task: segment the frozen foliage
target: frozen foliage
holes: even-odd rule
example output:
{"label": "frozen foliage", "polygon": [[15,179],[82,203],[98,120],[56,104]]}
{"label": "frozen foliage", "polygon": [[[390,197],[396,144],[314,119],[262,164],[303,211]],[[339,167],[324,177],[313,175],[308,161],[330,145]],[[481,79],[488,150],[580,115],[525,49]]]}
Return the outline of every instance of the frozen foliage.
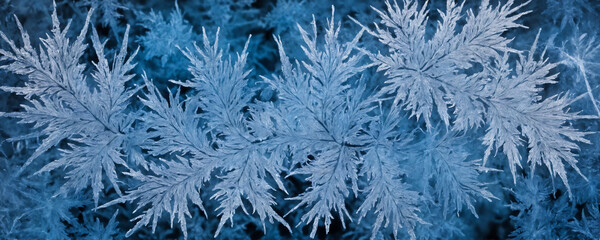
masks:
{"label": "frozen foliage", "polygon": [[577,80],[581,81],[582,79],[585,87],[587,97],[589,98],[596,115],[600,116],[600,102],[596,99],[597,97],[592,86],[594,86],[592,80],[598,77],[600,73],[600,63],[597,59],[600,54],[600,46],[595,36],[589,36],[585,33],[579,35],[575,34],[572,38],[565,42],[563,42],[560,48],[560,53],[563,58],[563,63],[568,66],[576,70],[577,74]]}
{"label": "frozen foliage", "polygon": [[[171,56],[178,53],[176,46],[188,47],[192,45],[195,35],[192,28],[189,24],[183,17],[183,15],[177,3],[175,3],[175,8],[170,14],[168,20],[159,12],[153,10],[146,14],[144,13],[139,13],[140,25],[147,30],[146,34],[138,39],[141,45],[145,47],[144,51],[146,61],[155,57],[159,57],[163,68]],[[162,42],[162,44],[156,45],[156,42]]]}
{"label": "frozen foliage", "polygon": [[270,192],[274,187],[266,181],[269,176],[273,178],[281,190],[285,191],[279,175],[281,171],[281,160],[269,156],[270,146],[265,142],[269,138],[251,129],[248,117],[243,114],[252,96],[247,93],[246,85],[249,72],[246,68],[247,50],[250,39],[246,42],[245,47],[234,62],[218,48],[218,29],[217,37],[212,47],[204,31],[203,49],[195,45],[195,52],[189,49],[183,50],[184,55],[192,62],[189,68],[194,78],[189,81],[176,83],[195,89],[198,93],[195,98],[200,99],[200,108],[205,112],[206,128],[213,133],[213,143],[219,154],[217,164],[221,168],[219,176],[222,181],[215,185],[216,193],[210,198],[218,200],[221,204],[218,208],[220,220],[216,235],[227,220],[233,221],[233,216],[237,208],[242,207],[247,214],[241,197],[247,200],[259,216],[264,228],[264,221],[267,216],[271,222],[275,220],[287,226],[287,224],[272,207],[275,203]]}
{"label": "frozen foliage", "polygon": [[[276,142],[289,146],[294,164],[301,164],[300,168],[294,169],[291,174],[309,175],[306,179],[312,183],[305,193],[289,199],[301,201],[293,210],[303,206],[310,208],[302,217],[301,222],[312,225],[311,237],[315,236],[319,221],[323,219],[327,233],[334,216],[332,212],[337,213],[343,225],[345,217],[352,218],[345,205],[345,199],[349,197],[350,189],[356,197],[358,190],[359,164],[364,161],[363,171],[370,180],[367,198],[359,210],[362,218],[373,208],[377,209],[378,215],[373,234],[373,238],[384,222],[392,222],[394,233],[405,224],[410,233],[416,222],[422,222],[417,215],[418,210],[415,206],[418,199],[418,193],[406,189],[399,177],[400,171],[393,162],[393,149],[389,149],[396,138],[393,124],[398,120],[392,115],[388,121],[374,122],[369,114],[373,108],[365,89],[365,82],[357,75],[367,67],[362,61],[364,54],[356,46],[363,32],[359,32],[351,42],[341,43],[337,40],[340,28],[335,24],[333,12],[325,27],[324,42],[321,48],[318,44],[317,25],[314,18],[312,24],[312,36],[300,26],[298,27],[305,44],[302,48],[307,58],[306,62],[297,62],[293,65],[284,50],[283,44],[280,39],[276,40],[278,45],[282,63],[283,76],[266,79],[278,93],[282,101],[277,110],[268,111],[278,114],[273,117],[273,126],[276,130]],[[370,133],[364,128],[371,122]],[[307,155],[315,159],[308,162]],[[351,183],[348,188],[347,181]]]}
{"label": "frozen foliage", "polygon": [[122,156],[123,148],[127,139],[127,133],[134,118],[124,111],[128,105],[129,98],[135,93],[135,89],[129,89],[124,85],[134,76],[128,73],[136,65],[130,61],[135,55],[127,57],[127,45],[128,31],[126,30],[121,50],[115,56],[111,66],[104,54],[104,42],[100,41],[98,35],[93,30],[92,45],[99,60],[93,64],[95,68],[92,74],[93,86],[89,85],[86,77],[83,73],[86,66],[79,62],[87,47],[84,41],[88,30],[89,20],[93,10],[89,10],[86,23],[77,38],[73,41],[67,37],[69,24],[62,30],[55,10],[52,15],[53,33],[42,40],[42,47],[38,51],[32,47],[29,36],[22,28],[17,20],[24,46],[19,47],[2,33],[0,35],[10,46],[10,50],[0,50],[1,60],[9,62],[1,67],[17,74],[27,75],[27,81],[23,87],[6,87],[2,89],[25,96],[28,103],[23,105],[24,111],[5,114],[11,117],[20,118],[22,123],[31,123],[39,131],[20,138],[42,136],[46,138],[25,163],[24,168],[42,154],[66,139],[70,140],[67,147],[61,147],[61,157],[47,164],[37,173],[55,170],[59,168],[69,168],[65,177],[69,179],[58,192],[64,194],[72,190],[79,191],[91,185],[96,205],[104,185],[101,178],[105,174],[116,191],[120,194],[115,165],[127,165]]}
{"label": "frozen foliage", "polygon": [[418,149],[425,158],[424,164],[428,167],[424,168],[424,175],[428,181],[436,181],[431,192],[437,200],[442,206],[444,217],[450,210],[458,212],[461,212],[464,204],[474,216],[478,216],[476,212],[474,204],[476,200],[474,197],[480,197],[490,201],[496,198],[489,190],[488,192],[486,185],[478,180],[479,173],[486,170],[494,170],[483,168],[477,160],[470,160],[470,153],[466,151],[464,145],[469,142],[466,138],[455,133],[447,133],[435,132],[424,140],[424,144],[420,150],[418,146],[410,146],[411,148]]}
{"label": "frozen foliage", "polygon": [[79,4],[86,7],[97,9],[99,12],[97,15],[101,22],[104,27],[109,26],[114,29],[117,29],[118,20],[123,17],[120,11],[127,9],[119,0],[85,0],[79,3]]}
{"label": "frozen foliage", "polygon": [[[389,78],[380,91],[380,95],[394,94],[394,105],[400,105],[418,119],[422,117],[430,128],[434,106],[439,117],[446,126],[458,131],[465,131],[485,125],[488,130],[482,141],[487,147],[484,158],[484,164],[493,152],[501,149],[508,158],[511,172],[516,181],[517,167],[521,167],[521,155],[518,150],[526,141],[528,150],[528,162],[533,172],[537,165],[545,165],[553,176],[559,176],[571,194],[566,174],[565,163],[579,171],[576,165],[577,161],[573,152],[579,150],[577,142],[589,143],[584,133],[565,125],[566,121],[578,118],[577,114],[568,112],[568,100],[566,96],[558,95],[542,98],[543,85],[556,83],[556,75],[550,72],[557,64],[549,63],[544,53],[536,58],[537,37],[527,55],[507,46],[512,40],[501,35],[509,29],[523,26],[515,21],[528,12],[516,13],[523,5],[513,6],[513,0],[494,7],[483,1],[476,15],[472,10],[467,10],[466,22],[457,33],[457,22],[462,19],[463,6],[447,1],[445,12],[441,12],[435,33],[428,39],[426,29],[428,14],[425,7],[409,0],[400,4],[387,2],[387,12],[379,11],[382,21],[372,34],[388,47],[389,54],[377,54],[372,56],[380,71],[384,71]],[[517,54],[516,66],[512,67],[509,58],[510,53]]]}
{"label": "frozen foliage", "polygon": [[[307,204],[310,209],[302,218],[303,222],[313,224],[311,236],[315,235],[319,220],[323,217],[327,231],[333,218],[331,210],[337,212],[343,223],[344,215],[350,216],[344,204],[344,200],[350,193],[346,181],[350,181],[352,191],[356,195],[358,190],[357,181],[357,166],[360,159],[356,152],[358,147],[365,144],[358,134],[362,126],[368,119],[366,114],[368,107],[361,103],[363,86],[359,86],[354,90],[350,90],[350,79],[365,68],[360,62],[363,53],[352,54],[362,33],[358,34],[352,42],[341,44],[336,41],[339,29],[334,26],[333,13],[326,28],[324,50],[317,48],[317,25],[313,19],[312,26],[313,32],[311,36],[300,26],[300,32],[305,44],[302,48],[308,59],[307,62],[297,63],[295,68],[286,55],[281,41],[277,41],[282,61],[283,77],[276,77],[272,80],[267,79],[278,92],[282,102],[281,115],[275,117],[275,128],[282,130],[277,132],[278,142],[291,144],[293,163],[300,163],[302,167],[294,170],[291,174],[305,174],[310,176],[306,179],[311,182],[311,186],[305,193],[291,199],[301,201],[294,209]],[[315,160],[307,163],[306,154],[311,154]]]}
{"label": "frozen foliage", "polygon": [[524,179],[517,185],[515,190],[512,190],[516,201],[511,203],[509,206],[512,210],[519,212],[517,216],[511,216],[511,220],[516,223],[517,228],[509,236],[514,239],[563,239],[565,238],[563,229],[569,226],[569,219],[564,216],[573,216],[574,206],[568,203],[568,198],[562,198],[555,201],[550,201],[552,197],[550,184],[547,180],[535,177]]}
{"label": "frozen foliage", "polygon": [[600,219],[600,212],[597,206],[588,206],[582,213],[581,222],[576,219],[570,225],[573,230],[574,231],[580,234],[586,238],[591,239],[597,238],[597,236],[600,236],[600,227],[599,223]]}
{"label": "frozen foliage", "polygon": [[[199,194],[204,182],[209,180],[212,172],[216,170],[221,181],[214,186],[215,192],[211,199],[216,199],[221,203],[217,210],[221,219],[215,235],[218,235],[227,220],[233,221],[233,216],[238,208],[242,207],[246,211],[242,198],[247,200],[263,222],[267,216],[272,223],[274,219],[289,228],[289,226],[273,208],[274,198],[270,192],[273,188],[266,179],[270,176],[275,180],[279,188],[285,190],[279,176],[281,169],[281,159],[265,157],[271,150],[265,142],[267,136],[258,135],[251,129],[243,112],[244,108],[248,106],[251,95],[245,94],[246,78],[249,73],[245,66],[247,57],[246,47],[234,62],[218,48],[218,38],[211,44],[204,31],[202,48],[194,44],[194,50],[186,49],[181,51],[191,62],[189,69],[194,78],[186,82],[175,81],[179,85],[195,89],[196,93],[181,103],[179,93],[173,95],[169,93],[168,101],[162,98],[159,92],[149,80],[144,77],[149,92],[142,101],[151,111],[142,117],[145,126],[149,128],[147,141],[157,140],[144,145],[151,155],[158,156],[173,154],[179,157],[175,159],[162,159],[164,166],[151,164],[150,170],[157,175],[147,175],[134,171],[127,174],[141,181],[139,187],[116,201],[132,201],[138,199],[140,208],[150,203],[151,207],[138,217],[139,221],[133,229],[128,232],[128,236],[151,220],[154,230],[163,210],[171,215],[171,223],[176,216],[186,236],[186,215],[190,215],[188,207],[188,199],[205,211]],[[204,113],[198,114],[198,109]]]}
{"label": "frozen foliage", "polygon": [[117,227],[119,223],[115,220],[118,213],[117,210],[112,216],[106,226],[97,219],[94,220],[93,224],[89,224],[92,226],[85,226],[88,230],[89,233],[81,239],[98,240],[104,240],[115,239],[119,232]]}
{"label": "frozen foliage", "polygon": [[217,37],[212,47],[204,31],[203,50],[195,45],[196,52],[186,49],[183,54],[191,61],[190,71],[194,77],[191,81],[177,83],[181,85],[191,87],[199,92],[196,97],[200,99],[200,108],[204,111],[207,122],[207,129],[214,133],[213,138],[219,155],[218,163],[221,169],[219,176],[222,181],[215,185],[216,193],[210,198],[218,200],[221,204],[218,208],[220,219],[217,235],[224,223],[229,219],[233,225],[233,216],[237,208],[242,207],[246,213],[241,197],[245,197],[258,215],[264,227],[264,221],[267,216],[270,222],[277,221],[289,228],[284,220],[272,207],[275,203],[270,191],[275,188],[266,180],[270,176],[275,181],[279,189],[285,191],[279,175],[281,171],[281,160],[269,156],[272,148],[268,144],[268,137],[253,129],[250,116],[245,116],[244,112],[246,107],[250,107],[249,113],[253,113],[252,106],[248,106],[251,97],[246,88],[248,75],[250,71],[246,69],[247,51],[250,38],[246,43],[241,53],[237,55],[235,63],[218,48],[218,29]]}
{"label": "frozen foliage", "polygon": [[[167,2],[153,1],[88,0],[78,3],[67,1],[37,6],[36,13],[53,7],[49,21],[32,15],[0,20],[0,117],[0,239],[120,239],[124,238],[191,239],[323,238],[342,239],[429,239],[466,238],[563,239],[600,239],[598,143],[598,44],[594,19],[598,9],[591,1],[577,0],[560,14],[534,1],[375,1],[370,8],[362,1],[324,2],[299,0]],[[0,14],[33,15],[23,4],[5,0]],[[131,33],[143,54],[136,59],[139,48],[128,41]],[[63,15],[75,17],[61,27]],[[546,0],[554,6],[570,2]]]}
{"label": "frozen foliage", "polygon": [[598,17],[599,12],[597,12],[597,2],[592,1],[578,0],[545,0],[544,3],[548,7],[541,13],[551,19],[556,24],[560,23],[559,25],[561,30],[565,28],[570,25],[572,26],[579,22],[587,17],[590,18],[594,18]]}
{"label": "frozen foliage", "polygon": [[169,93],[169,103],[164,99],[149,80],[145,79],[149,92],[142,101],[151,111],[144,114],[145,124],[149,129],[148,142],[154,137],[160,137],[158,141],[146,143],[143,147],[149,149],[151,155],[159,156],[173,153],[188,154],[192,156],[188,159],[181,158],[171,161],[165,161],[165,166],[150,163],[149,169],[157,175],[145,175],[138,171],[132,171],[126,174],[140,181],[141,185],[134,190],[129,191],[126,195],[114,201],[128,201],[139,200],[138,208],[151,204],[150,208],[137,218],[139,220],[134,228],[126,233],[128,237],[136,230],[152,221],[152,226],[155,230],[158,219],[164,210],[169,213],[173,222],[176,213],[183,230],[186,225],[185,213],[189,215],[188,204],[188,198],[200,208],[204,209],[200,198],[199,191],[204,181],[210,177],[212,159],[205,153],[208,148],[208,144],[204,134],[199,128],[198,119],[193,106],[185,106],[179,102],[179,95],[174,96]]}
{"label": "frozen foliage", "polygon": [[366,190],[367,194],[366,198],[357,211],[360,215],[359,221],[368,215],[371,211],[375,211],[377,217],[372,230],[371,238],[374,238],[382,226],[387,226],[390,222],[395,236],[397,235],[399,228],[405,227],[412,238],[416,238],[414,231],[416,223],[426,224],[417,214],[420,211],[418,207],[419,202],[423,200],[416,191],[409,190],[409,185],[402,181],[401,177],[406,172],[398,166],[402,147],[412,140],[412,138],[399,133],[396,128],[401,118],[396,110],[392,110],[387,114],[382,114],[371,122],[366,132],[370,139],[367,140],[368,146],[368,151],[364,156],[364,164],[361,170],[362,174],[366,174],[368,181]]}

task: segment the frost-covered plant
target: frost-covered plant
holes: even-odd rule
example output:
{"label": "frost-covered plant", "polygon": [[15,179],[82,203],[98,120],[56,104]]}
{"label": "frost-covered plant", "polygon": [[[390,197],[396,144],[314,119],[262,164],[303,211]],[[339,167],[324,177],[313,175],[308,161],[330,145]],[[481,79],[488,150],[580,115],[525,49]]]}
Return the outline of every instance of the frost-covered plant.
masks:
{"label": "frost-covered plant", "polygon": [[70,226],[78,225],[74,212],[69,211],[72,209],[83,206],[84,202],[79,198],[71,196],[53,196],[60,186],[52,176],[45,174],[34,176],[27,176],[20,173],[20,168],[26,159],[20,157],[14,156],[9,159],[2,157],[0,160],[0,237],[7,239],[68,239],[71,231]]}
{"label": "frost-covered plant", "polygon": [[570,223],[570,227],[577,233],[581,236],[589,239],[593,239],[600,235],[600,212],[597,205],[588,205],[588,207],[582,212],[581,221],[575,220]]}
{"label": "frost-covered plant", "polygon": [[432,198],[442,206],[442,212],[445,217],[448,212],[460,213],[464,204],[474,216],[478,217],[474,205],[478,197],[491,201],[497,198],[488,190],[486,185],[478,180],[480,172],[492,170],[482,167],[479,159],[472,159],[472,153],[468,152],[465,144],[469,143],[468,138],[452,132],[443,134],[441,130],[436,130],[425,137],[422,141],[417,144],[407,146],[406,152],[417,150],[416,155],[424,158],[418,158],[410,164],[423,163],[423,175],[425,182],[431,185],[430,193]]}
{"label": "frost-covered plant", "polygon": [[594,1],[580,0],[546,0],[542,2],[548,7],[541,13],[550,19],[551,19],[554,24],[559,24],[560,29],[562,30],[569,26],[574,27],[580,22],[585,19],[594,18],[598,18],[597,5]]}
{"label": "frost-covered plant", "polygon": [[568,221],[574,214],[575,207],[568,202],[568,198],[559,198],[554,201],[551,200],[557,196],[552,191],[549,179],[542,179],[537,176],[533,176],[526,179],[522,179],[514,190],[509,190],[514,195],[515,201],[511,201],[509,208],[514,211],[518,211],[517,216],[511,216],[511,220],[515,223],[516,228],[509,236],[514,239],[565,239],[565,229],[569,227]]}
{"label": "frost-covered plant", "polygon": [[[277,40],[282,63],[283,76],[266,79],[277,92],[282,102],[278,110],[268,112],[282,112],[274,117],[277,141],[290,146],[294,164],[298,163],[303,166],[295,170],[290,174],[305,174],[311,176],[306,179],[311,182],[311,186],[305,193],[291,199],[301,201],[294,209],[307,204],[310,209],[302,218],[303,222],[313,224],[311,236],[315,235],[319,220],[323,217],[327,230],[333,218],[332,210],[338,213],[343,222],[344,216],[351,217],[344,205],[344,201],[350,194],[346,181],[352,182],[351,188],[356,196],[358,189],[357,185],[359,157],[357,153],[358,148],[366,143],[357,135],[363,126],[369,119],[366,113],[370,107],[362,103],[364,85],[350,90],[354,77],[366,67],[360,62],[363,55],[355,49],[362,32],[358,34],[352,42],[341,44],[337,39],[339,28],[334,25],[333,13],[326,27],[325,43],[322,49],[317,43],[317,26],[315,21],[312,22],[313,36],[309,35],[303,28],[299,27],[303,39],[306,45],[302,47],[309,61],[297,63],[295,68],[285,53],[281,40]],[[308,162],[308,154],[313,155],[315,160]]]}
{"label": "frost-covered plant", "polygon": [[87,8],[92,8],[96,9],[99,13],[97,14],[98,18],[104,27],[110,26],[113,29],[117,29],[119,19],[124,16],[119,12],[127,9],[124,4],[120,3],[120,0],[85,0],[78,3],[78,4]]}
{"label": "frost-covered plant", "polygon": [[567,41],[563,42],[559,50],[562,58],[562,63],[575,70],[577,82],[582,81],[586,91],[586,96],[591,102],[596,115],[600,116],[600,103],[597,99],[593,86],[597,86],[597,81],[593,81],[600,76],[600,62],[598,59],[600,56],[600,46],[594,35],[587,36],[589,35],[587,33],[577,34],[577,32]]}
{"label": "frost-covered plant", "polygon": [[[473,10],[474,3],[449,0],[429,4],[411,0],[375,3],[372,12],[353,0],[339,4],[325,21],[323,3],[296,1],[265,2],[216,0],[176,5],[169,18],[148,8],[161,4],[151,1],[129,14],[118,7],[106,9],[122,14],[123,22],[137,22],[130,33],[139,34],[145,59],[139,67],[133,61],[138,50],[128,55],[130,27],[91,28],[93,9],[88,12],[80,32],[70,33],[71,22],[62,28],[54,5],[51,33],[35,44],[17,19],[17,33],[0,32],[0,67],[10,78],[0,88],[11,95],[11,101],[23,103],[1,113],[31,127],[24,136],[12,136],[23,131],[0,131],[0,154],[27,156],[21,161],[0,159],[0,232],[4,238],[183,238],[254,238],[261,229],[265,239],[317,237],[423,239],[481,236],[489,223],[503,227],[497,234],[521,239],[597,237],[598,203],[597,150],[577,144],[590,142],[584,136],[599,126],[589,118],[569,111],[569,96],[552,87],[559,77],[554,57],[581,73],[588,91],[586,96],[593,98],[597,48],[587,35],[565,42],[558,56],[539,49],[541,32],[524,52],[512,37],[524,28],[525,4],[515,5],[512,0],[494,4],[484,0]],[[125,34],[117,44],[100,39],[109,32]],[[190,23],[207,23],[199,39]],[[265,44],[264,32],[274,31],[273,44]],[[313,18],[295,20],[293,25],[288,17],[307,16],[314,12]],[[335,20],[336,9],[352,18]],[[379,20],[372,26],[361,25],[376,16]],[[303,6],[290,13],[286,6]],[[558,175],[565,187],[553,183]],[[115,52],[111,62],[104,52]],[[19,150],[3,152],[12,144]],[[539,164],[549,171],[534,171]],[[526,156],[528,164],[522,167],[521,158]],[[170,229],[176,221],[181,231]],[[247,32],[257,33],[250,42]],[[131,72],[143,72],[138,80]],[[163,81],[175,75],[181,80]],[[278,51],[279,61],[269,56]],[[99,1],[85,1],[99,7]],[[20,37],[22,45],[11,40]],[[105,1],[118,6],[120,1]],[[15,85],[11,79],[23,79]]]}
{"label": "frost-covered plant", "polygon": [[[488,127],[482,143],[487,146],[484,158],[484,165],[492,154],[500,149],[507,156],[511,172],[516,182],[517,167],[521,167],[521,156],[519,149],[527,142],[529,164],[533,172],[537,165],[545,165],[553,177],[559,176],[571,194],[565,167],[565,163],[579,172],[574,152],[579,150],[577,143],[590,143],[584,138],[585,133],[565,124],[569,120],[579,119],[578,113],[568,113],[568,96],[558,95],[542,98],[543,85],[556,83],[556,75],[550,71],[557,65],[548,61],[544,50],[540,56],[535,57],[538,39],[535,40],[527,55],[508,46],[512,40],[502,35],[509,29],[523,27],[515,21],[528,12],[517,12],[523,5],[513,6],[513,0],[494,7],[484,0],[476,14],[470,9],[463,18],[463,5],[448,1],[432,36],[428,39],[426,31],[428,16],[425,6],[420,6],[416,1],[406,0],[401,4],[388,2],[386,11],[377,10],[381,18],[381,27],[378,23],[371,33],[387,46],[388,53],[378,53],[371,56],[380,71],[384,71],[388,79],[377,95],[384,96],[393,95],[395,105],[411,112],[411,116],[424,120],[427,126],[431,128],[433,118],[439,118],[446,125],[457,131],[466,131],[484,126]],[[515,66],[511,67],[510,54],[517,54]],[[458,21],[465,19],[465,24],[458,30]]]}
{"label": "frost-covered plant", "polygon": [[22,28],[17,18],[17,24],[21,32],[23,46],[19,47],[0,31],[0,37],[10,45],[10,50],[0,49],[0,61],[5,62],[0,68],[18,74],[27,76],[27,80],[22,87],[12,87],[2,86],[3,90],[25,96],[27,103],[22,105],[24,112],[4,113],[4,115],[21,119],[21,123],[32,124],[36,132],[12,140],[37,137],[44,137],[42,143],[22,166],[26,167],[35,159],[64,140],[68,140],[68,144],[59,148],[62,152],[61,157],[47,164],[38,173],[50,171],[60,168],[68,169],[65,176],[68,180],[60,189],[59,194],[65,194],[73,190],[78,191],[92,186],[94,200],[97,206],[101,191],[104,189],[103,174],[108,178],[116,192],[121,194],[117,179],[116,165],[128,166],[123,158],[128,132],[134,119],[127,110],[129,100],[136,90],[125,86],[133,77],[129,72],[135,65],[132,60],[136,53],[127,58],[127,48],[128,30],[126,30],[121,50],[114,56],[114,61],[110,65],[104,54],[104,46],[105,42],[101,42],[95,30],[92,31],[92,42],[98,61],[93,64],[94,68],[90,82],[84,73],[86,64],[79,63],[88,45],[84,42],[88,29],[89,21],[93,10],[89,11],[83,28],[75,40],[67,38],[70,23],[62,30],[55,9],[52,14],[53,32],[43,40],[39,50],[32,47],[29,36]]}
{"label": "frost-covered plant", "polygon": [[367,67],[363,60],[364,53],[356,46],[364,31],[359,32],[350,42],[340,43],[338,39],[340,24],[335,24],[333,10],[332,15],[326,24],[323,44],[318,44],[317,25],[313,18],[311,35],[299,26],[300,32],[305,45],[301,47],[308,61],[292,63],[286,54],[281,39],[276,38],[281,58],[283,77],[276,76],[272,79],[264,78],[278,93],[281,103],[276,108],[265,112],[275,113],[272,117],[276,141],[289,148],[292,159],[292,165],[301,165],[289,174],[294,175],[307,175],[306,180],[312,184],[304,193],[289,199],[301,201],[293,210],[304,206],[308,207],[301,219],[304,224],[312,224],[311,238],[315,236],[319,221],[323,219],[327,233],[334,217],[333,213],[337,213],[343,225],[346,217],[353,219],[344,204],[351,192],[357,197],[359,191],[358,184],[359,173],[366,176],[369,181],[366,198],[358,211],[361,219],[374,209],[377,217],[373,230],[373,238],[381,227],[391,222],[395,236],[399,228],[405,227],[414,239],[413,229],[417,222],[425,223],[417,216],[418,209],[416,205],[419,198],[417,192],[410,191],[401,178],[401,168],[396,164],[394,142],[399,140],[400,136],[395,127],[401,119],[396,110],[378,119],[370,114],[375,106],[366,89],[365,80],[358,75]]}
{"label": "frost-covered plant", "polygon": [[246,209],[242,199],[247,200],[258,215],[264,227],[264,220],[268,217],[270,222],[278,221],[288,228],[290,227],[274,209],[274,196],[270,193],[273,188],[268,180],[269,176],[276,181],[278,187],[285,191],[279,176],[281,169],[281,159],[269,157],[270,145],[266,143],[268,136],[263,135],[253,129],[245,112],[250,103],[251,96],[246,87],[249,72],[246,68],[247,50],[248,42],[236,61],[232,61],[228,53],[224,55],[218,44],[218,33],[213,45],[204,30],[202,48],[194,44],[194,49],[181,50],[191,63],[189,69],[194,78],[188,81],[173,81],[179,85],[194,89],[195,93],[182,102],[179,93],[169,95],[168,100],[164,99],[150,81],[145,78],[148,94],[141,100],[149,110],[141,119],[149,132],[148,139],[149,143],[143,146],[153,156],[176,155],[175,159],[161,159],[161,164],[151,164],[150,170],[154,175],[146,175],[136,171],[126,173],[140,181],[140,186],[105,206],[118,202],[139,200],[138,209],[148,204],[152,206],[137,218],[137,225],[127,233],[127,237],[141,227],[152,222],[153,231],[156,227],[157,221],[164,211],[170,214],[171,223],[176,216],[186,237],[186,215],[190,215],[188,207],[188,199],[205,212],[200,195],[202,185],[210,179],[215,171],[220,180],[214,187],[215,192],[211,198],[221,203],[218,207],[220,222],[215,234],[216,237],[227,220],[233,221],[233,216],[238,208]]}
{"label": "frost-covered plant", "polygon": [[[219,28],[223,44],[228,44],[234,47],[239,51],[244,47],[245,39],[248,34],[259,26],[261,17],[258,9],[250,7],[257,1],[253,0],[207,0],[203,1],[193,1],[188,4],[189,8],[194,9],[200,9],[199,13],[190,16],[193,23],[200,24],[205,27],[207,32],[214,34]],[[259,51],[254,54],[261,54]]]}
{"label": "frost-covered plant", "polygon": [[185,47],[191,47],[196,36],[194,35],[193,29],[187,20],[186,21],[176,1],[175,3],[175,8],[170,14],[168,19],[165,19],[162,13],[152,10],[148,13],[138,13],[140,24],[143,28],[147,29],[146,34],[138,38],[138,42],[144,47],[144,59],[149,60],[155,57],[161,58],[160,59],[161,64],[164,68],[169,58],[179,53],[176,46]]}

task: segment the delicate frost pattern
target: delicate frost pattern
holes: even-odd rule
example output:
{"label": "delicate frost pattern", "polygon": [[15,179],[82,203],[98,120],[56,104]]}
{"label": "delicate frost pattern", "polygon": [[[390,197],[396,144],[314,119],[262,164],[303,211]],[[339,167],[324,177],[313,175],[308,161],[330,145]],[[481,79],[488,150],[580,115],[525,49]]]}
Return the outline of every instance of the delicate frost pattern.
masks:
{"label": "delicate frost pattern", "polygon": [[[416,2],[408,0],[400,4],[386,2],[387,12],[376,10],[381,18],[381,27],[376,24],[372,34],[388,47],[389,55],[379,53],[370,57],[388,77],[387,84],[380,90],[379,95],[394,95],[394,105],[399,105],[411,112],[411,116],[423,119],[430,128],[434,106],[437,110],[437,116],[448,126],[457,131],[467,131],[484,125],[488,128],[482,142],[487,146],[484,158],[484,164],[493,152],[501,149],[508,158],[511,172],[516,183],[517,166],[521,168],[521,155],[518,148],[525,146],[529,149],[528,161],[533,171],[537,165],[545,165],[554,177],[559,175],[571,195],[565,168],[565,162],[579,172],[574,152],[579,150],[577,142],[590,143],[583,137],[587,134],[565,125],[565,121],[581,118],[576,113],[568,113],[569,99],[559,95],[543,98],[540,94],[543,84],[556,84],[556,75],[550,72],[557,64],[549,63],[545,57],[545,50],[538,58],[534,57],[537,45],[537,37],[527,55],[507,46],[512,40],[501,35],[511,28],[525,27],[514,22],[528,12],[517,12],[523,5],[513,6],[513,0],[492,8],[487,1],[483,1],[476,15],[469,9],[461,30],[457,32],[457,21],[462,20],[463,4],[458,5],[452,1],[447,1],[445,12],[440,12],[441,18],[434,33],[429,40],[426,32],[427,16],[426,6],[421,6]],[[516,66],[512,68],[508,58],[512,54],[517,54]],[[478,65],[483,70],[477,71]]]}
{"label": "delicate frost pattern", "polygon": [[62,153],[60,158],[47,164],[38,173],[54,170],[58,168],[67,168],[67,181],[60,190],[59,194],[65,194],[71,190],[79,191],[91,185],[93,191],[94,200],[97,206],[100,193],[105,188],[101,180],[104,172],[117,193],[121,194],[117,179],[116,165],[128,166],[123,157],[124,147],[127,143],[127,136],[135,117],[125,111],[131,97],[138,89],[126,87],[126,83],[134,77],[130,72],[135,66],[132,60],[138,51],[127,57],[127,48],[128,30],[126,30],[121,49],[115,56],[111,65],[105,57],[104,50],[105,42],[101,42],[93,28],[92,44],[99,61],[93,63],[95,69],[92,74],[93,86],[88,86],[86,77],[83,73],[86,64],[78,63],[87,47],[84,42],[93,10],[89,10],[83,29],[73,42],[67,36],[70,23],[62,30],[55,10],[52,15],[53,33],[42,40],[42,47],[38,51],[32,47],[29,38],[17,18],[17,24],[21,32],[23,47],[19,47],[2,32],[0,36],[10,45],[11,50],[0,50],[1,60],[9,62],[0,68],[29,77],[24,87],[3,87],[4,90],[25,96],[29,104],[23,105],[24,112],[6,113],[5,115],[21,119],[21,123],[31,123],[40,131],[21,138],[45,136],[44,140],[23,166],[25,167],[42,154],[66,139],[70,140],[68,146],[61,149]]}
{"label": "delicate frost pattern", "polygon": [[[376,3],[371,12],[343,9],[355,18],[335,20],[335,7],[322,26],[315,15],[309,25],[298,19],[296,37],[285,14],[289,6],[317,6],[296,0],[277,1],[264,19],[282,18],[281,22],[261,22],[258,1],[191,3],[213,15],[191,14],[177,3],[168,20],[156,11],[130,13],[118,0],[104,2],[86,1],[81,6],[91,5],[80,31],[71,37],[71,21],[61,28],[56,5],[51,16],[52,28],[36,48],[18,18],[14,33],[0,31],[0,69],[25,80],[14,85],[2,82],[1,90],[22,97],[20,111],[0,113],[32,128],[25,135],[8,138],[17,153],[29,139],[42,139],[20,164],[18,157],[8,158],[2,141],[0,147],[2,158],[0,200],[0,231],[10,238],[37,236],[17,232],[18,223],[43,209],[42,226],[35,228],[41,238],[69,238],[106,239],[126,237],[172,237],[160,231],[177,222],[184,238],[194,238],[199,225],[215,237],[239,239],[239,233],[259,224],[266,237],[304,234],[290,225],[306,228],[313,239],[321,227],[329,235],[337,222],[357,233],[342,235],[383,239],[464,237],[463,228],[456,226],[481,217],[484,207],[501,205],[513,227],[509,236],[518,239],[598,237],[598,198],[576,192],[598,187],[594,160],[578,164],[578,156],[595,138],[575,125],[593,118],[569,110],[573,102],[584,97],[591,99],[594,114],[600,114],[593,94],[597,52],[595,38],[578,32],[558,50],[558,56],[584,80],[586,93],[572,101],[567,94],[548,90],[558,82],[560,65],[551,61],[554,47],[539,41],[546,36],[540,30],[526,51],[518,50],[509,33],[527,28],[522,23],[529,2],[518,5],[512,0],[492,4],[484,0],[474,10],[472,2],[447,0],[444,7],[412,0]],[[131,15],[139,18],[131,31],[142,46],[144,57],[136,68],[137,49],[128,54],[130,27],[117,27]],[[253,24],[269,28],[276,32],[269,46],[261,33],[241,38],[232,34]],[[206,26],[198,35],[191,24],[198,18],[226,26]],[[100,8],[103,16],[102,28],[94,27],[93,8]],[[29,211],[21,215],[4,206],[18,203],[20,198],[28,198],[16,207]],[[31,169],[47,183],[26,180]],[[104,212],[105,223],[82,211]],[[89,204],[71,193],[91,193]],[[263,59],[278,53],[280,66]],[[115,43],[100,38],[109,33],[117,35]],[[119,226],[123,216],[133,222],[129,227]],[[292,16],[310,15],[303,9],[296,9]],[[563,19],[560,32],[571,22]],[[553,184],[558,176],[565,186]],[[184,80],[165,80],[174,75]],[[508,165],[496,160],[507,157]],[[542,164],[548,171],[535,171]],[[276,72],[268,76],[257,76],[265,72]],[[171,225],[162,223],[165,214]]]}

